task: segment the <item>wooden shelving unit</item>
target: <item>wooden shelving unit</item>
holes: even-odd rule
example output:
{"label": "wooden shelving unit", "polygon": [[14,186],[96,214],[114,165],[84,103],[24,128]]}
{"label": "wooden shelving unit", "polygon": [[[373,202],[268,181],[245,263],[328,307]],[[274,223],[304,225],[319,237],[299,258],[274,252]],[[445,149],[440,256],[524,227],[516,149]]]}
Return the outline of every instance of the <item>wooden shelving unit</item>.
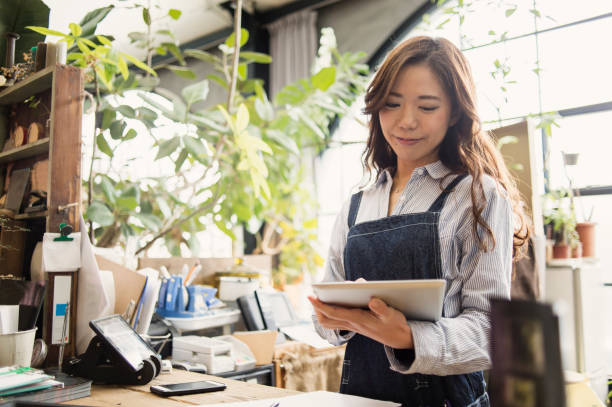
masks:
{"label": "wooden shelving unit", "polygon": [[[21,268],[17,262],[7,264],[5,255],[0,271],[22,271],[13,275],[29,275],[29,263],[36,243],[42,241],[44,232],[58,232],[60,223],[70,224],[75,232],[79,231],[81,191],[81,139],[83,88],[82,74],[79,68],[63,65],[57,65],[43,69],[24,80],[0,92],[0,140],[2,134],[10,134],[9,130],[18,125],[27,128],[33,121],[45,127],[44,137],[32,143],[23,145],[0,153],[0,195],[7,192],[5,176],[10,180],[11,172],[30,167],[32,183],[36,179],[36,186],[47,193],[47,210],[35,212],[20,212],[11,220],[27,231],[20,252]],[[52,344],[53,299],[56,277],[70,277],[70,309],[69,340],[65,350],[65,358],[75,353],[76,312],[77,308],[76,296],[78,273],[74,272],[59,273],[49,272],[43,318],[42,336],[49,347],[47,365],[57,359],[59,346]],[[33,95],[37,104],[23,103]],[[0,257],[6,253],[0,250]]]}
{"label": "wooden shelving unit", "polygon": [[0,92],[0,105],[9,105],[22,102],[29,97],[40,93],[51,88],[56,67],[48,67],[33,74],[26,79],[12,86],[7,88]]}
{"label": "wooden shelving unit", "polygon": [[28,158],[34,157],[43,154],[48,153],[49,149],[49,138],[45,138],[37,141],[33,143],[24,145],[2,153],[0,153],[0,164],[21,160]]}

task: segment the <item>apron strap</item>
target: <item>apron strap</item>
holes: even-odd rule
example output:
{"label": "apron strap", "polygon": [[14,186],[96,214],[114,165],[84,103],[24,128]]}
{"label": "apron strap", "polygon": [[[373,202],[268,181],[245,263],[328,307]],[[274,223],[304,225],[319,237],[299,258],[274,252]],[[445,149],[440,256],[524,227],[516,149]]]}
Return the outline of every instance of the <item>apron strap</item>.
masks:
{"label": "apron strap", "polygon": [[359,192],[352,195],[351,200],[348,218],[348,225],[349,229],[353,226],[354,226],[359,208],[361,200],[363,193],[363,191],[359,191]]}
{"label": "apron strap", "polygon": [[429,212],[440,212],[444,204],[446,199],[449,194],[458,183],[465,178],[469,174],[461,174],[456,177],[443,191],[429,209]]}

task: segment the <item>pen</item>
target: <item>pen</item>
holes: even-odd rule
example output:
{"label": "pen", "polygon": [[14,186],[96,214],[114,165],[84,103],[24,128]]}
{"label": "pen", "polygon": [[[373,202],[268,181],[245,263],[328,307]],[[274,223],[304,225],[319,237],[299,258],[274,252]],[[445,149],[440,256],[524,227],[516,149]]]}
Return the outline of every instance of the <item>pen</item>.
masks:
{"label": "pen", "polygon": [[70,302],[67,302],[65,311],[64,316],[63,327],[62,332],[62,336],[59,348],[58,367],[58,372],[62,372],[62,366],[63,358],[65,343],[67,342],[66,339],[67,321],[68,323],[70,308]]}
{"label": "pen", "polygon": [[270,406],[271,407],[278,407],[280,406],[280,402],[276,401],[277,402],[273,402]]}

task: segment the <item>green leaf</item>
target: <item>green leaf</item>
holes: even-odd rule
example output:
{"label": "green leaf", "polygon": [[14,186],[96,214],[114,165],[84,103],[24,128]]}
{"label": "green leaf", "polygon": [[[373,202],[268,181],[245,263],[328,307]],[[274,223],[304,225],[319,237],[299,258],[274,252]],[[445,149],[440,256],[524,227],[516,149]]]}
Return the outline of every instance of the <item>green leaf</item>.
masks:
{"label": "green leaf", "polygon": [[114,218],[113,213],[109,210],[107,206],[97,201],[93,201],[91,205],[87,209],[86,214],[86,218],[104,227],[112,225],[114,222]]}
{"label": "green leaf", "polygon": [[24,28],[26,28],[41,34],[48,36],[60,36],[66,38],[70,36],[68,35],[58,31],[49,29],[44,27],[28,26]]}
{"label": "green leaf", "polygon": [[220,63],[220,61],[218,57],[214,55],[207,52],[195,49],[189,49],[184,51],[184,55],[190,57],[198,59],[213,64]]}
{"label": "green leaf", "polygon": [[245,80],[247,77],[247,65],[243,63],[238,65],[238,75],[240,80]]}
{"label": "green leaf", "polygon": [[121,139],[124,130],[127,125],[124,121],[120,120],[116,120],[111,123],[110,129],[111,137],[112,138],[116,140]]}
{"label": "green leaf", "polygon": [[121,210],[130,212],[135,210],[138,206],[138,202],[135,197],[119,197],[116,201],[118,208]]}
{"label": "green leaf", "polygon": [[130,106],[126,105],[121,105],[117,107],[117,109],[124,117],[132,119],[136,118],[136,113],[134,109]]}
{"label": "green leaf", "polygon": [[129,70],[126,62],[125,59],[120,56],[119,57],[117,63],[118,68],[124,79],[125,80],[127,80],[129,76]]}
{"label": "green leaf", "polygon": [[122,53],[119,55],[126,59],[133,63],[133,64],[139,68],[148,72],[157,77],[157,73],[147,65],[143,63],[143,62],[132,56],[128,54]]}
{"label": "green leaf", "polygon": [[148,8],[143,8],[142,14],[143,20],[147,26],[150,26],[151,24],[151,18],[150,13]]}
{"label": "green leaf", "polygon": [[116,112],[110,108],[106,108],[103,112],[103,117],[101,126],[102,130],[105,130],[109,128],[116,117]]}
{"label": "green leaf", "polygon": [[205,117],[200,114],[194,114],[190,113],[188,116],[188,120],[193,123],[201,127],[202,126],[209,128],[222,133],[226,132],[227,128],[210,119]]}
{"label": "green leaf", "polygon": [[303,227],[306,229],[313,229],[317,228],[318,222],[316,218],[312,218],[314,219],[307,220],[303,222]]}
{"label": "green leaf", "polygon": [[167,50],[163,47],[160,46],[155,48],[157,54],[162,56],[167,54]]}
{"label": "green leaf", "polygon": [[224,221],[222,220],[220,221],[215,221],[215,224],[219,229],[233,240],[236,240],[236,237],[232,231],[226,226]]}
{"label": "green leaf", "polygon": [[112,46],[112,42],[105,36],[101,35],[96,35],[96,37],[100,43],[106,46],[110,47]]}
{"label": "green leaf", "polygon": [[194,72],[188,68],[174,65],[168,65],[167,68],[169,69],[175,74],[180,77],[193,80],[197,78]]}
{"label": "green leaf", "polygon": [[112,183],[108,177],[102,175],[100,185],[107,201],[114,205],[116,198],[116,194],[115,187]]}
{"label": "green leaf", "polygon": [[322,91],[326,91],[335,81],[336,75],[336,68],[333,66],[329,67],[323,68],[312,77],[312,85],[316,88]]}
{"label": "green leaf", "polygon": [[179,154],[179,155],[175,163],[175,173],[178,173],[180,170],[189,153],[188,153],[186,149],[183,149]]}
{"label": "green leaf", "polygon": [[535,16],[539,18],[541,17],[541,14],[539,10],[535,9],[530,9],[529,12],[533,14]]}
{"label": "green leaf", "polygon": [[155,160],[157,160],[170,155],[179,147],[180,141],[180,136],[176,136],[171,139],[161,142],[159,146],[159,150]]}
{"label": "green leaf", "polygon": [[268,138],[284,148],[297,156],[301,155],[299,148],[294,140],[281,131],[272,129],[268,129],[265,134]]}
{"label": "green leaf", "polygon": [[179,48],[176,44],[168,42],[165,42],[160,45],[164,47],[171,53],[172,53],[182,67],[186,65],[186,63],[180,49]]}
{"label": "green leaf", "polygon": [[135,138],[137,135],[137,133],[135,129],[129,129],[125,136],[124,136],[122,140],[125,141]]}
{"label": "green leaf", "polygon": [[205,100],[207,96],[209,91],[208,80],[201,81],[183,88],[181,93],[188,105],[201,101]]}
{"label": "green leaf", "polygon": [[505,16],[507,17],[510,17],[517,9],[517,7],[509,9],[508,8],[505,12]]}
{"label": "green leaf", "polygon": [[137,117],[138,118],[142,120],[145,119],[143,120],[153,121],[157,119],[158,117],[157,113],[154,111],[145,107],[140,107],[136,109]]}
{"label": "green leaf", "polygon": [[168,11],[168,15],[175,20],[178,20],[180,17],[182,13],[180,10],[175,9],[171,9]]}
{"label": "green leaf", "polygon": [[135,42],[142,41],[142,42],[146,41],[147,37],[145,33],[141,32],[132,32],[128,33],[128,35],[129,39],[130,37],[131,42]]}
{"label": "green leaf", "polygon": [[107,155],[112,158],[113,156],[113,152],[102,133],[101,133],[97,135],[96,140],[96,144],[99,150]]}
{"label": "green leaf", "polygon": [[222,87],[226,89],[228,88],[228,84],[227,83],[224,79],[219,76],[215,74],[208,74],[206,77],[206,78],[215,82],[222,86]]}
{"label": "green leaf", "polygon": [[74,23],[70,23],[69,26],[70,30],[72,35],[76,37],[80,36],[82,32],[82,28],[78,24]]}
{"label": "green leaf", "polygon": [[[249,33],[247,29],[241,28],[240,33],[240,47],[242,47],[247,42],[249,37]],[[235,43],[235,33],[233,33],[226,39],[225,43],[229,48],[234,47]]]}
{"label": "green leaf", "polygon": [[268,64],[272,62],[272,58],[268,55],[263,53],[247,51],[244,51],[240,52],[240,57],[248,60],[251,62],[257,63]]}
{"label": "green leaf", "polygon": [[82,29],[82,37],[88,37],[95,34],[98,25],[110,12],[114,8],[113,4],[108,6],[104,7],[93,10],[85,15],[79,23]]}
{"label": "green leaf", "polygon": [[272,121],[274,118],[274,110],[270,103],[266,100],[264,103],[260,98],[256,98],[254,104],[257,115],[262,119],[266,121]]}
{"label": "green leaf", "polygon": [[238,133],[242,133],[247,127],[249,123],[249,114],[248,110],[244,104],[241,104],[238,109],[238,113],[237,111],[235,126],[236,126],[235,132]]}
{"label": "green leaf", "polygon": [[183,136],[183,140],[186,150],[199,161],[201,161],[207,157],[208,153],[203,143],[199,139],[189,136]]}
{"label": "green leaf", "polygon": [[157,218],[157,217],[151,214],[143,213],[138,213],[134,214],[136,218],[140,220],[145,227],[150,230],[156,231],[160,228],[162,224],[161,220]]}

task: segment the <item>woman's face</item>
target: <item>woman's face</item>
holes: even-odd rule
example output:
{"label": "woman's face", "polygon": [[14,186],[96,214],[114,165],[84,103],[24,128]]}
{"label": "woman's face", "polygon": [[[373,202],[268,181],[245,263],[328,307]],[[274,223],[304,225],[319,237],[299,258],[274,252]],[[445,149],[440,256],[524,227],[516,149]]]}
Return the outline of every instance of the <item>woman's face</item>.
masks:
{"label": "woman's face", "polygon": [[451,120],[451,102],[441,83],[431,69],[425,63],[404,67],[397,77],[383,108],[379,113],[379,119],[384,137],[397,156],[398,166],[405,165],[412,169],[434,162],[438,160],[438,154],[439,146],[445,136]]}

